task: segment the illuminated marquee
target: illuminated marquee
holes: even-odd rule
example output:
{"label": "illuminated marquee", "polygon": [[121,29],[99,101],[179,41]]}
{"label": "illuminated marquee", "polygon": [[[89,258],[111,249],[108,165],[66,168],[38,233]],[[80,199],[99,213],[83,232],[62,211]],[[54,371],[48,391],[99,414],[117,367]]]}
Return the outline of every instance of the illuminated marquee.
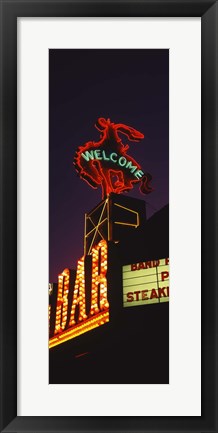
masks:
{"label": "illuminated marquee", "polygon": [[127,136],[129,140],[137,142],[143,139],[144,135],[135,129],[123,124],[117,124],[110,122],[110,119],[99,118],[95,126],[101,133],[101,139],[97,142],[88,142],[84,145],[79,147],[76,152],[74,160],[75,167],[81,177],[93,188],[102,187],[102,199],[112,192],[119,194],[132,189],[135,183],[141,182],[140,190],[144,194],[150,193],[152,189],[149,184],[152,178],[150,174],[143,171],[141,167],[127,152],[129,146],[123,144],[121,139],[118,134],[123,134]]}
{"label": "illuminated marquee", "polygon": [[149,304],[169,302],[169,258],[156,260],[132,264],[123,266],[123,306],[128,307]]}
{"label": "illuminated marquee", "polygon": [[78,262],[75,282],[73,290],[72,303],[69,314],[69,307],[70,277],[70,273],[69,269],[65,269],[58,277],[58,286],[54,336],[50,338],[49,343],[50,348],[80,335],[109,321],[109,303],[107,299],[107,280],[106,276],[107,270],[107,241],[101,240],[97,246],[93,247],[91,252],[92,258],[91,302],[90,310],[87,314],[86,297],[84,255]]}

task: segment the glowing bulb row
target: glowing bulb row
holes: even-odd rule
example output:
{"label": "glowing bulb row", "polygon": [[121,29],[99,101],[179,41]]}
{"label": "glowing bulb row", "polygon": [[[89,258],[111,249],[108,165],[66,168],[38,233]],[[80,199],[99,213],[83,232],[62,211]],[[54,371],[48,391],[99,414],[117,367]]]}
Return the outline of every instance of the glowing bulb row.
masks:
{"label": "glowing bulb row", "polygon": [[77,305],[79,306],[79,316],[78,320],[81,321],[86,319],[87,317],[86,313],[85,298],[85,279],[84,274],[85,276],[84,267],[84,257],[78,261],[77,269],[76,278],[74,289],[73,299],[71,313],[69,324],[69,326],[71,326],[75,325],[76,321],[75,320],[75,313]]}
{"label": "glowing bulb row", "polygon": [[93,318],[89,318],[84,322],[66,330],[60,334],[56,336],[51,338],[49,341],[49,348],[56,346],[69,340],[77,337],[82,334],[100,326],[108,322],[109,322],[109,313],[108,311],[106,312],[100,313]]}
{"label": "glowing bulb row", "polygon": [[49,304],[48,312],[49,326],[49,330],[50,332],[50,327],[51,313],[51,305]]}
{"label": "glowing bulb row", "polygon": [[[107,281],[106,277],[107,267],[107,243],[105,240],[101,240],[97,246],[92,249],[92,279],[91,300],[92,298],[90,314],[92,315],[98,313],[100,309],[101,311],[109,307],[109,304],[107,300]],[[100,296],[97,294],[100,290]],[[99,306],[98,303],[98,295],[99,297]],[[100,261],[99,259],[100,256]]]}
{"label": "glowing bulb row", "polygon": [[68,299],[69,288],[70,280],[70,271],[69,269],[65,269],[62,273],[58,275],[58,284],[57,303],[56,312],[55,331],[53,332],[57,333],[60,332],[65,329],[67,321]]}

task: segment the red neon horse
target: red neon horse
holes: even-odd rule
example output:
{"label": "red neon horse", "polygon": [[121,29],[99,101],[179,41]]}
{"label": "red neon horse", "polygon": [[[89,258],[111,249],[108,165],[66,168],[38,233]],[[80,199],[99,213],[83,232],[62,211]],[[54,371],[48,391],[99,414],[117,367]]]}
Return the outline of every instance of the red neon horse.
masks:
{"label": "red neon horse", "polygon": [[132,189],[135,183],[141,182],[140,191],[144,194],[150,193],[153,189],[149,186],[152,176],[148,173],[143,172],[140,165],[126,153],[130,146],[123,144],[121,139],[118,134],[121,133],[127,136],[130,141],[138,142],[144,138],[144,135],[135,129],[126,125],[112,123],[109,119],[99,118],[95,126],[101,133],[101,139],[97,142],[90,141],[79,147],[76,152],[74,159],[74,165],[80,176],[91,186],[95,188],[101,185],[102,189],[102,198],[105,198],[109,193],[113,192],[118,194]]}

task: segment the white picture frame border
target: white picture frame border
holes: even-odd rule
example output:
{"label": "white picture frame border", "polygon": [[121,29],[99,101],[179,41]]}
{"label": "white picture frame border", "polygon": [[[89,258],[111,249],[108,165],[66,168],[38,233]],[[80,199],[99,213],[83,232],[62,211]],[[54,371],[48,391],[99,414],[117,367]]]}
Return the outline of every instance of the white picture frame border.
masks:
{"label": "white picture frame border", "polygon": [[[99,416],[201,416],[201,271],[201,78],[201,18],[18,18],[18,25],[18,412],[18,416]],[[48,335],[47,331],[48,293],[48,150],[48,48],[168,48],[170,52],[170,279],[170,385],[48,385]]]}

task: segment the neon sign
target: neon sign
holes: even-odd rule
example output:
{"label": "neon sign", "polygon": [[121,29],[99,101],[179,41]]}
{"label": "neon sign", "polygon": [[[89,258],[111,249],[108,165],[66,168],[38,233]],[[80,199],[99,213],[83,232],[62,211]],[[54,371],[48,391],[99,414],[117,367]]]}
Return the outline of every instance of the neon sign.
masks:
{"label": "neon sign", "polygon": [[58,287],[55,317],[55,325],[54,336],[50,338],[49,343],[50,348],[82,334],[106,323],[109,321],[109,303],[107,297],[107,280],[106,276],[107,270],[107,241],[101,240],[98,245],[92,248],[91,252],[92,256],[92,268],[91,291],[91,303],[89,311],[87,313],[85,278],[85,267],[84,256],[78,261],[76,277],[73,291],[72,302],[70,306],[70,315],[68,306],[70,289],[70,273],[69,269],[65,269],[58,277]]}
{"label": "neon sign", "polygon": [[119,134],[124,134],[131,141],[138,142],[144,138],[143,134],[135,129],[124,124],[116,124],[111,122],[110,119],[99,118],[95,126],[101,133],[100,141],[96,142],[89,141],[77,149],[74,160],[74,165],[80,176],[83,179],[93,188],[102,187],[102,199],[112,192],[119,194],[132,189],[135,183],[141,182],[140,191],[144,194],[148,194],[153,190],[150,184],[152,177],[149,173],[145,173],[140,166],[127,152],[129,146],[123,144]]}

